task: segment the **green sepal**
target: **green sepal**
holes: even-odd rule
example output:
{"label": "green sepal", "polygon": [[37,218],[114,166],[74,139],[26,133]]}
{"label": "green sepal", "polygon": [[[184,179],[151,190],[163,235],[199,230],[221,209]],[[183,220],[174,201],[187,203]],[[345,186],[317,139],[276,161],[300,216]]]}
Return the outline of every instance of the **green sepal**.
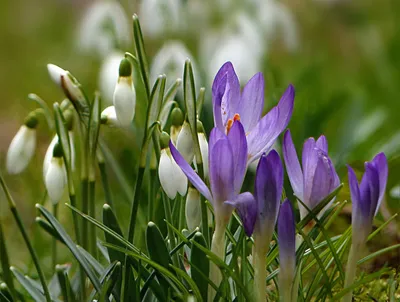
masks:
{"label": "green sepal", "polygon": [[[194,244],[192,244],[190,259],[191,263],[191,276],[193,280],[197,285],[201,293],[203,300],[207,302],[208,292],[208,281],[204,278],[209,278],[209,272],[210,264],[206,254],[201,250]],[[194,235],[193,241],[204,247],[207,247],[207,244],[205,240],[203,235],[199,232]]]}
{"label": "green sepal", "polygon": [[37,126],[39,122],[37,116],[36,112],[34,111],[30,113],[29,113],[27,117],[25,118],[24,123],[25,126],[31,129],[36,129]]}
{"label": "green sepal", "polygon": [[132,66],[128,58],[123,58],[120,63],[119,68],[119,76],[122,77],[130,77],[132,74]]}

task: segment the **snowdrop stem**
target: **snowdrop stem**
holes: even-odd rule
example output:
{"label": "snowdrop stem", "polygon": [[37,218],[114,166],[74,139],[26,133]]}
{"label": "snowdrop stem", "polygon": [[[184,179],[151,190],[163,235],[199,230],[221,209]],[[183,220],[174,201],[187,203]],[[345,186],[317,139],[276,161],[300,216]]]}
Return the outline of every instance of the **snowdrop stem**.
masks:
{"label": "snowdrop stem", "polygon": [[[89,206],[89,215],[95,219],[95,181],[91,179],[89,181],[89,190],[88,194],[89,200],[88,198]],[[97,250],[96,246],[97,242],[96,235],[96,229],[95,225],[91,223],[90,225],[89,223],[89,234],[90,244],[89,246],[91,254],[96,258],[97,258]]]}
{"label": "snowdrop stem", "polygon": [[[206,243],[208,244],[210,243],[210,239],[208,223],[208,211],[206,202],[202,194],[201,196],[200,194],[201,217],[201,231],[204,237]],[[204,165],[201,164],[197,165],[198,171],[199,176],[204,180],[204,175],[203,166]]]}
{"label": "snowdrop stem", "polygon": [[179,230],[181,231],[185,226],[185,201],[184,197],[183,197],[179,194],[177,194],[177,200],[179,203],[180,208],[179,209],[179,221],[178,226],[179,224]]}
{"label": "snowdrop stem", "polygon": [[100,148],[98,148],[97,157],[98,161],[98,165],[100,173],[102,184],[102,185],[104,192],[106,202],[115,212],[114,202],[113,204],[112,196],[108,180],[108,176],[104,159],[104,157]]}
{"label": "snowdrop stem", "polygon": [[0,183],[8,201],[9,207],[12,213],[23,238],[31,256],[39,277],[41,285],[42,285],[45,297],[47,302],[51,302],[50,293],[46,283],[45,277],[40,265],[39,260],[27,233],[15,203],[6,185],[2,176],[0,174]]}
{"label": "snowdrop stem", "polygon": [[[357,266],[357,263],[359,259],[360,252],[363,248],[363,244],[356,244],[352,243],[349,254],[346,269],[346,276],[345,281],[344,288],[346,288],[352,285],[355,279]],[[351,302],[352,300],[352,294],[352,290],[346,294],[341,301],[346,302]]]}
{"label": "snowdrop stem", "polygon": [[[52,262],[54,271],[57,264],[57,239],[53,237],[52,240]],[[58,203],[54,204],[53,205],[53,215],[57,220],[58,218]]]}
{"label": "snowdrop stem", "polygon": [[[216,224],[214,233],[212,238],[211,247],[211,251],[224,261],[225,255],[225,241],[224,239],[226,224],[225,222],[219,221],[216,217]],[[222,280],[222,275],[220,269],[214,263],[210,263],[210,279],[218,288]],[[214,289],[209,285],[208,294],[208,301],[213,301],[214,297],[216,293]]]}
{"label": "snowdrop stem", "polygon": [[[85,214],[89,214],[88,191],[88,178],[86,177],[81,179],[81,192],[82,212]],[[81,243],[83,248],[88,251],[88,245],[89,241],[88,236],[88,223],[84,218],[82,221],[82,233],[81,237],[82,239]]]}

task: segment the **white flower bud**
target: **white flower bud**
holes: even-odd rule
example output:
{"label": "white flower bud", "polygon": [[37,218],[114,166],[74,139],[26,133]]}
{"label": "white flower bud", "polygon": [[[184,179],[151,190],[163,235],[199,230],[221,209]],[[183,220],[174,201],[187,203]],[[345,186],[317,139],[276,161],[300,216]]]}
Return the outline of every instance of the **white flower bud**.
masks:
{"label": "white flower bud", "polygon": [[165,148],[161,150],[161,154],[158,172],[161,185],[163,189],[167,195],[170,199],[175,199],[177,192],[182,196],[186,195],[187,189],[187,179],[185,175],[175,161],[172,156],[170,152],[169,148]]}
{"label": "white flower bud", "polygon": [[55,204],[59,202],[62,196],[67,182],[66,179],[66,174],[65,170],[64,161],[62,157],[56,157],[52,156],[46,175],[45,180],[45,184],[50,200]]}
{"label": "white flower bud", "polygon": [[200,198],[200,194],[195,188],[189,187],[187,196],[186,200],[186,204],[185,213],[187,225],[189,230],[192,231],[197,227],[200,226],[201,220],[201,211]]}
{"label": "white flower bud", "polygon": [[132,68],[130,63],[128,59],[123,59],[120,64],[119,71],[119,78],[114,91],[113,102],[115,109],[117,118],[122,127],[126,127],[130,125],[134,117],[135,111],[136,100],[136,96],[135,89],[132,82],[132,75],[131,77]]}
{"label": "white flower bud", "polygon": [[101,123],[109,126],[113,126],[117,127],[121,125],[120,124],[117,118],[116,112],[114,106],[109,106],[102,111],[101,116]]}
{"label": "white flower bud", "polygon": [[33,156],[35,151],[36,143],[36,128],[31,128],[26,125],[22,125],[10,144],[7,154],[6,163],[6,167],[9,174],[17,174],[21,172],[26,168]]}
{"label": "white flower bud", "polygon": [[47,64],[47,66],[50,77],[54,83],[61,87],[61,77],[65,77],[67,75],[67,71],[63,69],[56,65],[52,64]]}
{"label": "white flower bud", "polygon": [[202,156],[203,170],[204,174],[204,178],[207,178],[208,176],[208,143],[205,134],[201,132],[202,133],[198,133],[198,135],[200,150]]}
{"label": "white flower bud", "polygon": [[[46,175],[52,159],[53,157],[53,151],[54,147],[58,141],[59,140],[57,135],[55,135],[49,145],[45,154],[45,155],[43,163],[43,177],[44,181],[46,179]],[[69,136],[71,151],[71,167],[72,171],[75,171],[75,151],[73,134],[72,130],[68,132]]]}
{"label": "white flower bud", "polygon": [[191,164],[193,160],[194,156],[194,144],[190,127],[190,125],[185,121],[180,132],[179,133],[177,140],[177,149],[184,158],[185,159],[187,163]]}
{"label": "white flower bud", "polygon": [[78,85],[71,79],[71,75],[68,71],[63,69],[56,65],[52,64],[47,64],[48,71],[51,79],[56,84],[67,93],[68,93],[68,97],[73,99],[74,100],[80,100],[84,99],[83,93]]}

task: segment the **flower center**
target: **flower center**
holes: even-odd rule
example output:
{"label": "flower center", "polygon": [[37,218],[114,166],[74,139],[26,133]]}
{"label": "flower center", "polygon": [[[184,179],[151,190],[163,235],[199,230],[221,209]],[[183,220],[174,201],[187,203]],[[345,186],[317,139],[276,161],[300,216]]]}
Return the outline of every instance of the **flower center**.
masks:
{"label": "flower center", "polygon": [[228,134],[233,125],[234,121],[240,121],[240,115],[237,113],[236,113],[233,118],[234,119],[229,119],[226,124],[226,134]]}

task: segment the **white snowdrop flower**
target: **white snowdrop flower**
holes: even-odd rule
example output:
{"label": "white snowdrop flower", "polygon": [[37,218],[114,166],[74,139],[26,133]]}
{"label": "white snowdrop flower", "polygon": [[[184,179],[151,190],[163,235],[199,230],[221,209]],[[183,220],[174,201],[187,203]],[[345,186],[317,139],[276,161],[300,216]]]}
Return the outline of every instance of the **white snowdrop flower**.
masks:
{"label": "white snowdrop flower", "polygon": [[54,83],[58,85],[68,96],[74,100],[80,100],[84,99],[83,93],[77,83],[75,83],[69,71],[63,69],[56,65],[52,64],[47,64],[48,74],[49,72],[50,77]]}
{"label": "white snowdrop flower", "polygon": [[121,61],[124,57],[124,53],[118,51],[114,51],[107,56],[104,59],[100,69],[99,79],[99,83],[98,83],[102,98],[102,103],[108,105],[112,105],[113,97],[115,86],[117,83],[119,75],[118,69]]}
{"label": "white snowdrop flower", "polygon": [[189,123],[185,121],[180,132],[179,133],[177,139],[176,147],[177,149],[186,161],[187,163],[191,164],[193,160],[194,156],[194,144],[192,135]]}
{"label": "white snowdrop flower", "polygon": [[129,45],[130,33],[130,22],[118,1],[106,1],[95,1],[87,10],[79,27],[78,38],[78,47],[82,50],[89,53],[97,52],[98,55],[103,57],[107,55],[118,46],[122,46]]}
{"label": "white snowdrop flower", "polygon": [[53,155],[53,151],[54,147],[58,141],[59,140],[57,135],[55,135],[49,145],[46,151],[43,163],[43,177],[44,181],[46,179],[46,175],[52,159]]}
{"label": "white snowdrop flower", "polygon": [[7,153],[6,160],[6,167],[9,174],[18,174],[22,172],[28,165],[34,154],[36,146],[36,128],[38,121],[34,114],[30,114],[23,125],[20,128],[17,133],[12,140]]}
{"label": "white snowdrop flower", "polygon": [[208,143],[204,132],[199,132],[198,135],[199,142],[202,159],[203,166],[204,178],[207,178],[208,176]]}
{"label": "white snowdrop flower", "polygon": [[45,178],[45,184],[49,197],[53,204],[57,204],[60,200],[62,196],[67,182],[66,177],[66,171],[62,154],[61,146],[57,142],[53,149],[53,155],[47,170]]}
{"label": "white snowdrop flower", "polygon": [[101,123],[109,126],[113,126],[117,127],[121,125],[120,124],[117,118],[116,112],[114,106],[110,106],[106,108],[101,112]]}
{"label": "white snowdrop flower", "polygon": [[199,79],[195,62],[193,57],[189,51],[184,45],[184,44],[178,41],[167,41],[163,46],[157,53],[154,57],[151,66],[150,72],[153,83],[160,74],[165,74],[167,78],[167,87],[178,78],[182,78],[184,70],[185,60],[190,59],[193,66],[194,77],[196,85],[198,85]]}
{"label": "white snowdrop flower", "polygon": [[185,214],[187,225],[189,230],[192,231],[197,227],[199,227],[201,222],[201,211],[200,198],[200,194],[195,188],[191,187],[189,187],[187,196],[186,201]]}
{"label": "white snowdrop flower", "polygon": [[134,117],[135,112],[136,98],[136,94],[135,89],[133,85],[132,78],[132,68],[131,64],[128,59],[124,58],[121,62],[119,68],[119,76],[118,81],[115,87],[113,98],[113,102],[117,118],[121,126],[126,127],[130,125]]}
{"label": "white snowdrop flower", "polygon": [[182,20],[181,1],[179,0],[143,0],[140,2],[139,13],[139,17],[141,22],[141,26],[143,31],[145,35],[154,38],[156,38],[164,35],[165,33],[170,32],[182,31],[183,28],[181,20]]}
{"label": "white snowdrop flower", "polygon": [[163,189],[167,195],[170,199],[175,199],[177,192],[182,196],[186,195],[187,189],[187,179],[185,175],[175,161],[171,154],[170,150],[168,146],[169,136],[166,132],[162,132],[160,142],[162,147],[158,171],[160,183]]}

